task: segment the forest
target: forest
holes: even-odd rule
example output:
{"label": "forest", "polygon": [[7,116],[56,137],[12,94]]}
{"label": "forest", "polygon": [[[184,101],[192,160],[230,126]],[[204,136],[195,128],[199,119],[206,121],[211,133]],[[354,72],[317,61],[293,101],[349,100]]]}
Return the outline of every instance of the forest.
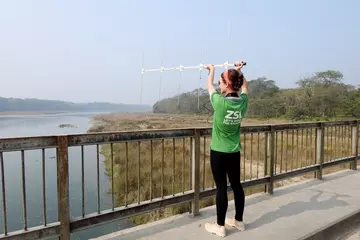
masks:
{"label": "forest", "polygon": [[[327,120],[343,118],[356,118],[360,117],[360,87],[343,83],[344,77],[341,72],[334,70],[327,70],[329,71],[317,72],[310,76],[302,78],[296,82],[297,87],[290,89],[282,89],[278,87],[275,80],[271,80],[266,77],[262,77],[248,81],[249,87],[249,106],[246,117],[266,119],[273,118],[280,118],[292,120]],[[209,101],[209,95],[205,89],[195,89],[194,91],[185,93],[158,101],[153,106],[153,113],[186,113],[211,114],[212,107]]]}

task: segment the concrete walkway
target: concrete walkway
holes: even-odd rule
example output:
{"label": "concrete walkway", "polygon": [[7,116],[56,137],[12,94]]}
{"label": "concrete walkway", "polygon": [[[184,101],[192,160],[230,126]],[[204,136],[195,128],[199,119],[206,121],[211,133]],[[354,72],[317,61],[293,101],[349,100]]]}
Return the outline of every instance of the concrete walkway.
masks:
{"label": "concrete walkway", "polygon": [[[226,239],[267,239],[286,240],[297,239],[301,239],[343,217],[353,213],[360,209],[360,171],[353,171],[349,170],[329,175],[325,175],[323,180],[316,179],[276,189],[273,195],[263,194],[258,194],[247,197],[244,219],[248,229],[244,232],[239,232],[234,229],[228,228]],[[179,215],[159,221],[128,229],[98,238],[102,240],[127,239],[125,240],[142,239],[171,240],[190,239],[222,239],[206,232],[203,225],[207,222],[212,222],[216,221],[215,207],[213,206],[200,210],[201,216],[192,219],[188,214]],[[234,203],[229,201],[228,216],[230,217],[234,216]]]}
{"label": "concrete walkway", "polygon": [[355,233],[348,238],[346,239],[349,240],[360,240],[360,231],[359,231]]}

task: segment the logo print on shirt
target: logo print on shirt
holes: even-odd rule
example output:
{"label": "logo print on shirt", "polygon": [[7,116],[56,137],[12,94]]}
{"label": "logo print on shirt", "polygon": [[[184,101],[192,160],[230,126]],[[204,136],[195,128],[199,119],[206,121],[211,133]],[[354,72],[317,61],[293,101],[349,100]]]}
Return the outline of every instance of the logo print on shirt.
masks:
{"label": "logo print on shirt", "polygon": [[240,124],[242,117],[241,111],[237,111],[227,110],[227,115],[226,115],[224,120],[223,121],[224,124],[229,125],[235,125]]}

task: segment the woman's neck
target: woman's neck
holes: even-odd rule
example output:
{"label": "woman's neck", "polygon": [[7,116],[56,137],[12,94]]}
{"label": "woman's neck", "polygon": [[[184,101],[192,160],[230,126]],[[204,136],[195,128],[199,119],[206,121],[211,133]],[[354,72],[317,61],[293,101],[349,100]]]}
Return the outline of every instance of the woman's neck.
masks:
{"label": "woman's neck", "polygon": [[227,89],[225,93],[225,95],[237,93],[238,92],[233,90]]}
{"label": "woman's neck", "polygon": [[238,92],[234,91],[227,91],[225,94],[225,96],[229,96],[238,97],[238,95],[239,97]]}

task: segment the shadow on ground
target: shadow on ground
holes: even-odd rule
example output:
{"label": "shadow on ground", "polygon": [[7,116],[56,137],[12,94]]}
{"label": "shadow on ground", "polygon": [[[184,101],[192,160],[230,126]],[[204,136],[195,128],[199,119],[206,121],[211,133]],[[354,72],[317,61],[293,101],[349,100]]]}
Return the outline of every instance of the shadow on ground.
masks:
{"label": "shadow on ground", "polygon": [[317,192],[307,201],[299,201],[291,202],[282,206],[280,206],[277,210],[269,212],[263,215],[254,221],[247,224],[247,229],[252,229],[257,228],[275,221],[278,219],[292,216],[297,215],[306,211],[311,211],[326,210],[337,207],[343,207],[349,205],[349,204],[338,198],[345,197],[351,197],[348,195],[342,195],[334,194],[329,198],[323,201],[319,201],[319,197],[325,193],[319,190],[310,190]]}
{"label": "shadow on ground", "polygon": [[[351,197],[347,195],[339,195],[308,188],[310,188],[328,181],[334,180],[357,173],[350,171],[346,171],[331,175],[324,176],[324,180],[319,180],[315,179],[276,189],[274,191],[274,195],[262,194],[258,194],[246,198],[246,206],[258,203],[264,201],[268,201],[287,194],[292,193],[306,189],[315,192],[308,201],[297,201],[286,204],[271,212],[266,213],[255,220],[253,222],[247,223],[247,229],[254,229],[270,223],[278,219],[299,214],[306,211],[326,210],[331,208],[347,206],[349,204],[338,198]],[[193,218],[186,214],[179,215],[158,221],[152,225],[147,224],[115,233],[113,236],[105,239],[121,239],[134,240],[154,234],[166,231],[170,229],[177,228],[188,225],[194,225],[203,228],[204,220],[210,218],[216,218],[216,210],[213,206],[200,210],[200,216]],[[319,197],[325,193],[328,199],[319,201]],[[234,204],[229,204],[228,211],[234,211],[235,209]],[[227,236],[237,232],[235,229],[229,229]]]}

